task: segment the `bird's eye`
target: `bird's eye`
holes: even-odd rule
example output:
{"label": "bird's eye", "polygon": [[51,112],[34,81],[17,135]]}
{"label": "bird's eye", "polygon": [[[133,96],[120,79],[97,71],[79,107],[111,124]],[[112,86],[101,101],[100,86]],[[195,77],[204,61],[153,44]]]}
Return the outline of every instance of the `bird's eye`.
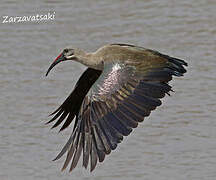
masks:
{"label": "bird's eye", "polygon": [[68,49],[64,49],[64,53],[68,53],[69,50]]}

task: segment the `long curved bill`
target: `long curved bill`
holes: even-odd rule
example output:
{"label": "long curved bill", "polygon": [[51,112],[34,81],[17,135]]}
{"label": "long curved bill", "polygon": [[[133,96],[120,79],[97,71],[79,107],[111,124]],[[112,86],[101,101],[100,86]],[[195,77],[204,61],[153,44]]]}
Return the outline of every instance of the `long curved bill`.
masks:
{"label": "long curved bill", "polygon": [[50,66],[46,74],[47,77],[48,74],[54,66],[55,66],[59,63],[65,60],[66,60],[62,52],[54,61]]}

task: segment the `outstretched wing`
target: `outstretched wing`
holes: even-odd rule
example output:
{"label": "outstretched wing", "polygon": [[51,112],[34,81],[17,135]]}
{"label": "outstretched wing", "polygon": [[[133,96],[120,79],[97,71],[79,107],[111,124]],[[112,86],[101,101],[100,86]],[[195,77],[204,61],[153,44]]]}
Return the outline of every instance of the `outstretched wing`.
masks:
{"label": "outstretched wing", "polygon": [[[65,120],[64,124],[63,125],[60,130],[60,131],[68,127],[74,118],[74,117],[78,115],[80,108],[84,98],[88,92],[91,87],[95,82],[97,80],[101,73],[101,71],[90,68],[88,68],[82,75],[79,79],[75,86],[74,90],[72,92],[60,107],[50,115],[55,115],[51,120],[47,122],[47,124],[57,120],[55,124],[51,127],[53,128],[57,127],[59,125]],[[77,123],[76,121],[75,124]]]}
{"label": "outstretched wing", "polygon": [[[108,154],[118,146],[116,145],[123,140],[123,136],[127,136],[131,133],[132,129],[137,127],[138,123],[143,121],[145,117],[149,116],[150,112],[162,104],[161,103],[160,98],[162,98],[171,91],[171,86],[168,85],[168,81],[172,80],[172,75],[178,76],[182,76],[186,71],[182,65],[188,65],[182,60],[159,54],[156,52],[152,51],[152,63],[150,58],[148,58],[148,63],[144,62],[145,66],[139,64],[132,66],[121,63],[105,63],[103,72],[90,89],[88,93],[85,97],[80,108],[79,114],[76,118],[77,123],[76,123],[73,131],[68,141],[62,150],[58,155],[55,160],[58,159],[68,150],[66,160],[62,169],[65,169],[71,161],[70,171],[75,168],[82,153],[83,155],[83,165],[86,169],[90,160],[90,171],[94,170],[98,161],[101,162],[104,160],[106,154]],[[155,57],[157,56],[159,64],[157,63]]]}

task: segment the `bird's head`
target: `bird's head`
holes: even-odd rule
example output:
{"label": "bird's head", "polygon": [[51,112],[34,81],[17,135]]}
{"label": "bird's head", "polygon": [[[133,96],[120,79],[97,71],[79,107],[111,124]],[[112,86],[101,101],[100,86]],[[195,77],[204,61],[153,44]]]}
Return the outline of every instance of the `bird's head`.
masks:
{"label": "bird's head", "polygon": [[54,66],[55,66],[59,63],[63,61],[70,60],[74,60],[78,59],[76,57],[77,52],[75,51],[79,51],[78,50],[70,48],[65,48],[62,53],[58,56],[50,66],[46,74],[47,77],[48,74]]}

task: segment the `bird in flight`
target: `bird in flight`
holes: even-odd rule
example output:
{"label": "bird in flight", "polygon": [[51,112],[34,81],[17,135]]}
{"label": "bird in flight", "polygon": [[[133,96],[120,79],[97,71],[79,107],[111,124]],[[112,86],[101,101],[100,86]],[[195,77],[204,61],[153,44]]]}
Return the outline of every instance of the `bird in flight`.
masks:
{"label": "bird in flight", "polygon": [[61,151],[54,160],[58,159],[67,152],[67,156],[62,169],[63,170],[70,164],[70,172],[76,167],[82,153],[82,165],[86,168],[90,165],[90,171],[94,170],[98,162],[103,162],[106,155],[110,154],[112,150],[116,149],[117,145],[122,141],[124,136],[128,136],[132,131],[132,129],[137,127],[139,122],[143,121],[145,117],[149,116],[152,110],[161,105],[161,99],[172,91],[172,87],[168,83],[172,78],[172,76],[182,76],[187,71],[184,67],[188,64],[183,60],[160,53],[156,51],[133,45],[127,44],[109,44],[100,48],[95,52],[91,53],[87,53],[80,49],[70,48],[66,48],[55,60],[49,68],[46,74],[47,75],[54,66],[63,61],[69,60],[79,62],[88,67],[78,80],[73,91],[58,109],[52,113],[53,117],[48,123],[56,121],[52,128],[59,126],[64,121],[63,125],[61,126],[60,131],[68,127],[75,118],[73,130],[69,139]]}

